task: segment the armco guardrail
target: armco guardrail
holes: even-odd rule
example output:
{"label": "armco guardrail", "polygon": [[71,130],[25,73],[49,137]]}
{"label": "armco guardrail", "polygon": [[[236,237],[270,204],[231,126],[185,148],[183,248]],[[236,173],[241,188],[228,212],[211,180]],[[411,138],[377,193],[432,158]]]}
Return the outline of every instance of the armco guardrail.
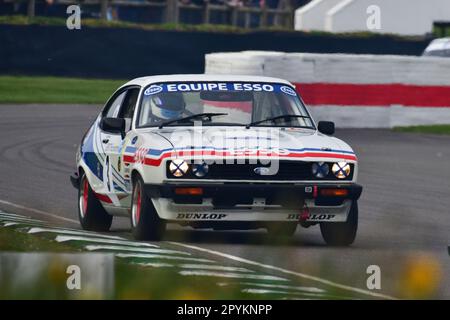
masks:
{"label": "armco guardrail", "polygon": [[352,127],[381,128],[399,126],[450,123],[450,59],[442,58],[415,57],[384,55],[315,54],[303,53],[262,52],[248,51],[232,53],[215,53],[206,55],[205,73],[263,75],[284,78],[295,84],[298,91],[317,120],[334,120],[339,127]]}

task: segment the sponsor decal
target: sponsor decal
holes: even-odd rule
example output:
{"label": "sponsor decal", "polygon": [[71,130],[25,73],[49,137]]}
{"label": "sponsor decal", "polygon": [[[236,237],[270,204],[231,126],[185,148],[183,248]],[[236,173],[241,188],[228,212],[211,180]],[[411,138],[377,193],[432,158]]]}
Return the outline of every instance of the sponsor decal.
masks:
{"label": "sponsor decal", "polygon": [[145,162],[145,156],[147,155],[148,151],[148,149],[146,148],[139,148],[136,150],[135,157],[135,162],[138,163],[144,164]]}
{"label": "sponsor decal", "polygon": [[271,92],[289,94],[287,95],[296,96],[295,90],[288,86],[280,84],[259,83],[229,82],[189,82],[187,83],[179,82],[177,83],[166,83],[154,84],[144,90],[144,95],[148,96],[163,92],[189,92],[212,91],[255,92]]}
{"label": "sponsor decal", "polygon": [[299,220],[300,218],[300,214],[288,214],[287,219],[288,220]]}
{"label": "sponsor decal", "polygon": [[227,215],[228,214],[224,214],[204,213],[180,213],[177,215],[177,219],[199,220],[220,220],[226,217]]}
{"label": "sponsor decal", "polygon": [[308,219],[308,220],[317,221],[324,221],[333,219],[337,215],[333,214],[312,214]]}
{"label": "sponsor decal", "polygon": [[290,151],[286,149],[278,148],[262,149],[264,148],[254,148],[250,149],[227,149],[227,151],[230,155],[237,156],[281,156],[290,154]]}
{"label": "sponsor decal", "polygon": [[131,140],[131,144],[133,145],[137,142],[138,138],[138,136],[136,136]]}
{"label": "sponsor decal", "polygon": [[292,96],[296,96],[296,94],[295,90],[290,87],[286,86],[282,86],[281,88],[280,86],[280,90],[284,93]]}
{"label": "sponsor decal", "polygon": [[149,96],[149,95],[153,95],[159,93],[163,91],[163,87],[162,87],[158,85],[151,85],[151,86],[147,88],[144,92],[144,95]]}
{"label": "sponsor decal", "polygon": [[201,91],[246,91],[267,92],[271,92],[275,91],[275,86],[270,84],[254,83],[214,83],[183,83],[165,84],[167,92],[178,92]]}

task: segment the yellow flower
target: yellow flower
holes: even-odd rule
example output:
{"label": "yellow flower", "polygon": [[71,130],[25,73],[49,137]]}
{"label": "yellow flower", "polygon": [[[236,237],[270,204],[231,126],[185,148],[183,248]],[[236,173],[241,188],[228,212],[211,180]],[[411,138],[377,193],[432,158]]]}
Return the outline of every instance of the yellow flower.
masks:
{"label": "yellow flower", "polygon": [[442,277],[442,271],[441,266],[435,257],[430,255],[421,254],[409,258],[406,262],[403,267],[402,277],[400,283],[400,289],[402,297],[409,299],[425,299],[432,298],[437,292],[439,288],[439,284]]}

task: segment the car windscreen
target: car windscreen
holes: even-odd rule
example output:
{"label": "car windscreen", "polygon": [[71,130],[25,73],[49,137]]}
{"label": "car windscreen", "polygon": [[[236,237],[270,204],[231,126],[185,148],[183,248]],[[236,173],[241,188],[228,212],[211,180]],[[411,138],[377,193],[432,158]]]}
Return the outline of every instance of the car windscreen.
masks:
{"label": "car windscreen", "polygon": [[[137,127],[157,126],[166,121],[203,113],[223,113],[223,115],[208,118],[202,125],[245,125],[267,119],[287,115],[292,117],[279,118],[259,124],[261,126],[281,126],[314,128],[313,122],[293,87],[283,84],[270,83],[218,82],[177,82],[175,83],[164,83],[152,84],[143,90],[137,122]],[[176,122],[170,125],[190,125],[189,121],[181,123]]]}

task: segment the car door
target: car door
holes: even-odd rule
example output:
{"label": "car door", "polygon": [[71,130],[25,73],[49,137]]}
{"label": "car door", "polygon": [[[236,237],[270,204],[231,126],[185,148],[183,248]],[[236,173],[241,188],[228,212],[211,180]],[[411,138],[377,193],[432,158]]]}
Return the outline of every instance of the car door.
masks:
{"label": "car door", "polygon": [[[124,206],[124,200],[130,192],[130,184],[129,179],[125,178],[123,171],[121,160],[121,154],[124,143],[124,136],[120,133],[116,133],[106,132],[102,130],[100,135],[102,144],[103,159],[104,163],[103,167],[104,187],[108,194],[114,206]],[[125,133],[131,129],[131,120],[137,101],[140,89],[141,88],[133,86],[125,89],[117,95],[117,100],[118,106],[113,103],[110,110],[106,112],[105,117],[120,118],[125,119]]]}

